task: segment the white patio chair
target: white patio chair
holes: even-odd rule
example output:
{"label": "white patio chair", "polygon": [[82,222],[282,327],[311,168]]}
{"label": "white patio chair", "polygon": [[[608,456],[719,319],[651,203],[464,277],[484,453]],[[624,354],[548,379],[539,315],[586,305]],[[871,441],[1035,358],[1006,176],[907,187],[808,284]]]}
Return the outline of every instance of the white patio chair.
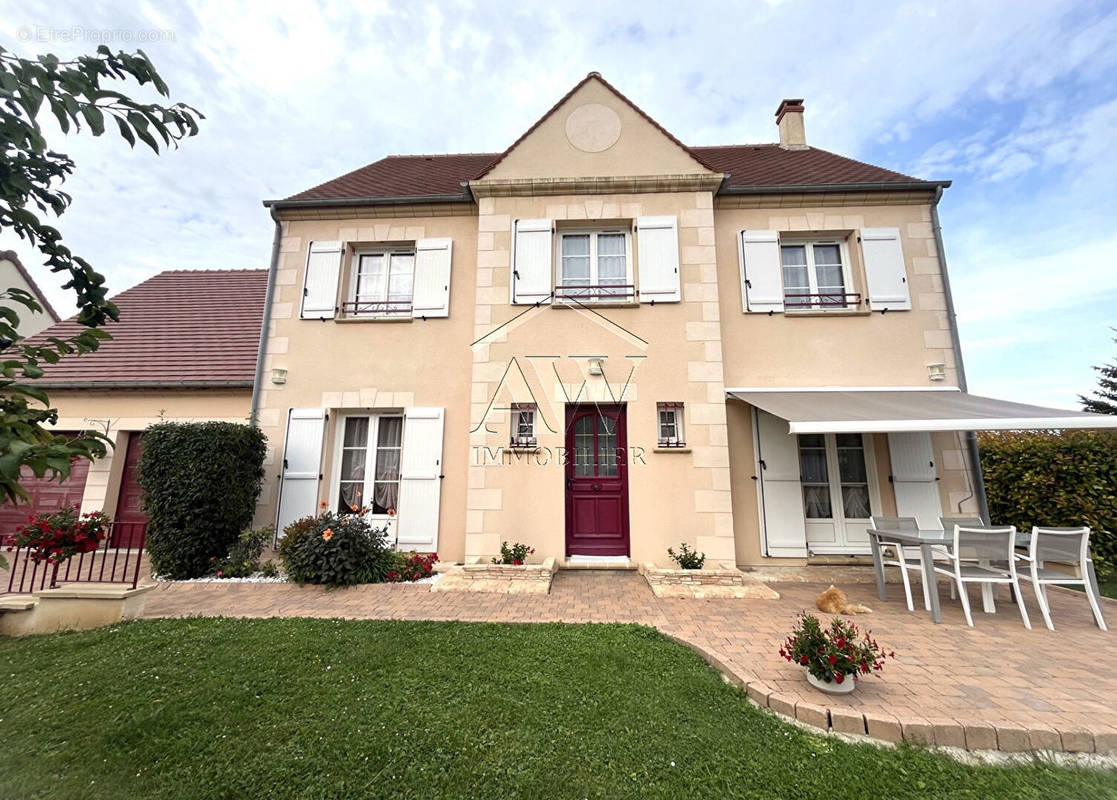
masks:
{"label": "white patio chair", "polygon": [[[935,572],[950,577],[956,584],[968,625],[973,628],[973,623],[966,584],[975,583],[993,587],[999,584],[1008,584],[1015,593],[1021,616],[1026,628],[1030,630],[1031,626],[1023,600],[1016,571],[1014,553],[1016,530],[1014,526],[970,528],[955,525],[953,532],[953,546],[949,568],[936,565]],[[994,608],[990,591],[985,609],[991,613]]]}
{"label": "white patio chair", "polygon": [[[1017,559],[1029,563],[1029,571],[1023,577],[1031,581],[1047,627],[1054,630],[1046,594],[1046,585],[1082,585],[1098,625],[1103,630],[1108,630],[1090,581],[1089,558],[1089,527],[1072,528],[1046,527],[1035,526],[1032,530],[1029,545],[1028,555],[1017,554]],[[1047,562],[1063,564],[1077,568],[1078,575],[1044,567]]]}
{"label": "white patio chair", "polygon": [[951,533],[956,525],[966,528],[982,528],[986,527],[984,521],[979,517],[946,517],[940,516],[939,519],[944,531]]}
{"label": "white patio chair", "polygon": [[[880,542],[882,566],[895,566],[900,568],[908,611],[914,611],[910,582],[908,575],[909,570],[922,573],[921,549],[913,547],[905,547],[899,542],[887,541],[881,537]],[[892,517],[870,516],[870,525],[871,529],[887,533],[891,530],[918,532],[918,525],[915,517]],[[924,585],[925,608],[930,608],[929,590]],[[885,559],[885,551],[893,551],[894,559]],[[908,558],[915,558],[914,562]]]}

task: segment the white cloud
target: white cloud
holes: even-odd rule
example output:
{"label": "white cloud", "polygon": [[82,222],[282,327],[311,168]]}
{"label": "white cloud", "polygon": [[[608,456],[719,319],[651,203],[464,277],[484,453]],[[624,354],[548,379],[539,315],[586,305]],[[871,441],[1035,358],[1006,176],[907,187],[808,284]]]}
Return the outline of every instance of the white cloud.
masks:
{"label": "white cloud", "polygon": [[[272,223],[259,201],[297,192],[392,152],[500,151],[591,69],[600,72],[682,140],[696,144],[774,140],[773,111],[782,96],[806,97],[808,142],[923,176],[959,178],[942,206],[960,308],[978,324],[999,301],[986,287],[998,285],[1017,303],[1032,303],[1020,271],[1033,278],[1048,267],[1059,271],[1043,292],[1063,305],[1092,302],[1084,287],[1108,280],[1112,267],[1073,259],[1111,248],[1114,219],[1112,133],[1117,123],[1117,10],[1051,0],[923,3],[767,4],[646,2],[639,10],[583,0],[547,5],[477,2],[236,2],[205,0],[183,5],[115,2],[0,0],[0,44],[18,52],[49,50],[65,55],[94,49],[96,42],[24,44],[15,37],[20,25],[126,31],[171,30],[174,39],[144,44],[178,99],[198,106],[207,116],[200,135],[158,158],[109,138],[68,137],[51,143],[74,157],[79,168],[67,186],[75,205],[58,223],[67,241],[121,288],[164,268],[266,266]],[[17,248],[60,309],[73,306],[27,247],[0,232],[0,246]],[[1020,359],[1022,351],[1007,344],[998,351]]]}

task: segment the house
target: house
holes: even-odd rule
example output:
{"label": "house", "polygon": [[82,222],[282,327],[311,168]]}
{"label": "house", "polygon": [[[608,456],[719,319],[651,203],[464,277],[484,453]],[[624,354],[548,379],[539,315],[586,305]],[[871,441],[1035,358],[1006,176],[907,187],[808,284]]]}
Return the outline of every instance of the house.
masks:
{"label": "house", "polygon": [[[137,472],[144,428],[163,420],[205,420],[248,421],[267,282],[265,270],[165,271],[113,297],[121,319],[104,327],[113,336],[94,352],[62,358],[58,363],[43,366],[45,374],[35,385],[45,389],[60,418],[54,428],[62,433],[94,429],[107,435],[114,444],[107,457],[93,462],[77,460],[69,477],[61,482],[35,477],[25,468],[21,484],[31,495],[30,503],[0,505],[0,536],[8,536],[26,523],[28,515],[78,503],[83,511],[103,510],[119,522],[146,522]],[[67,337],[80,330],[77,321],[71,319],[54,325],[27,340],[31,345],[48,337]],[[129,525],[119,529],[135,533],[139,526]]]}
{"label": "house", "polygon": [[983,497],[971,431],[986,428],[1103,426],[1117,421],[967,395],[936,209],[948,181],[921,180],[814,148],[806,142],[803,101],[784,100],[776,112],[779,143],[700,147],[686,146],[597,74],[592,72],[502,153],[391,156],[285,199],[267,202],[276,225],[255,415],[271,447],[258,521],[284,525],[325,505],[340,510],[364,508],[406,548],[437,552],[448,560],[488,560],[505,540],[531,544],[539,558],[665,563],[667,547],[685,541],[707,553],[711,565],[802,564],[812,555],[866,553],[869,514],[912,515],[936,527],[938,514],[979,511]]}
{"label": "house", "polygon": [[19,289],[30,294],[42,307],[42,313],[33,312],[21,305],[15,305],[20,318],[20,322],[17,331],[21,337],[29,337],[53,324],[58,323],[60,318],[14,251],[0,251],[0,291],[6,291],[11,288]]}

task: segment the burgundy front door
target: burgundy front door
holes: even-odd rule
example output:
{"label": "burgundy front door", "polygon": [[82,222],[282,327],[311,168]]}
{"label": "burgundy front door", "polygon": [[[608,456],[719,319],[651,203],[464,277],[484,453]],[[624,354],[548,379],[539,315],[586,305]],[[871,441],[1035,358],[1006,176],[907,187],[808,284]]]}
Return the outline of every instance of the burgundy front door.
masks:
{"label": "burgundy front door", "polygon": [[139,484],[139,463],[142,452],[143,432],[130,432],[128,437],[117,505],[114,517],[113,535],[109,545],[116,547],[134,547],[139,545],[141,532],[148,519],[143,507],[143,491]]}
{"label": "burgundy front door", "polygon": [[566,555],[628,556],[629,552],[629,529],[625,407],[618,405],[570,405],[566,413]]}

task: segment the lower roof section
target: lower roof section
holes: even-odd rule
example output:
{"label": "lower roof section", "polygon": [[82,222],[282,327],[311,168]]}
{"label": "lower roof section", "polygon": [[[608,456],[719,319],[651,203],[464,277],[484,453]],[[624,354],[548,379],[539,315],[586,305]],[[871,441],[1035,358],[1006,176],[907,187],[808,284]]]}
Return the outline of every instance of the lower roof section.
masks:
{"label": "lower roof section", "polygon": [[915,388],[891,387],[873,388],[804,387],[775,389],[757,388],[732,388],[726,390],[727,395],[748,403],[788,422],[791,434],[816,433],[1057,429],[1082,429],[1117,428],[1117,417],[1030,405],[973,395],[950,388]]}

